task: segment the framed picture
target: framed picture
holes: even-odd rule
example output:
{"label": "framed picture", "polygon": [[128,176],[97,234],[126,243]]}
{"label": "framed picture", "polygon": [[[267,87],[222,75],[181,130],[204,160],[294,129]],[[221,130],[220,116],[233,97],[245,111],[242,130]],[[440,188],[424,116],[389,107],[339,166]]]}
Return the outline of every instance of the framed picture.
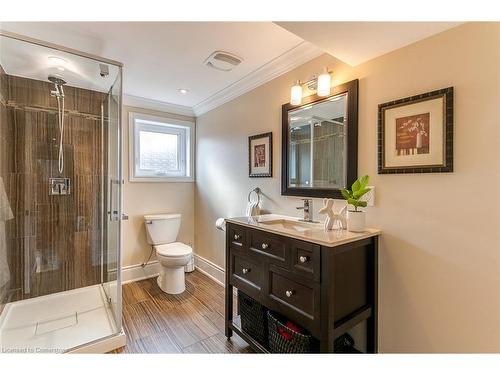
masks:
{"label": "framed picture", "polygon": [[272,177],[272,132],[251,136],[249,138],[249,177]]}
{"label": "framed picture", "polygon": [[415,96],[380,104],[378,108],[378,174],[413,173],[430,173],[453,172],[453,86]]}

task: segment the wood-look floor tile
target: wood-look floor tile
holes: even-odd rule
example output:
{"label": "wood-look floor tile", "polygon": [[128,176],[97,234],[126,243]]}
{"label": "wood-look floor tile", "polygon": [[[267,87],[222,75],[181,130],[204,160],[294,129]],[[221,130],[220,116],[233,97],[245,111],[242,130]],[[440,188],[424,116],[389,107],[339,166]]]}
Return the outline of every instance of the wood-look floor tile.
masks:
{"label": "wood-look floor tile", "polygon": [[223,308],[224,288],[199,272],[195,271],[186,275],[186,291],[178,295],[170,295],[163,292],[156,283],[156,277],[124,285],[123,323],[127,338],[127,344],[124,348],[118,349],[113,353],[173,353],[181,351],[188,353],[243,353],[251,351],[249,346],[239,337],[235,334],[228,342],[224,335],[224,312]]}
{"label": "wood-look floor tile", "polygon": [[236,335],[235,335],[228,341],[224,334],[220,333],[198,342],[190,346],[183,349],[183,353],[195,354],[206,353],[224,354],[225,353],[251,353],[253,352],[243,339]]}
{"label": "wood-look floor tile", "polygon": [[133,341],[146,337],[154,335],[163,331],[162,324],[158,322],[161,321],[161,313],[156,304],[151,301],[144,301],[131,305],[123,305],[123,321],[124,329],[128,337]]}
{"label": "wood-look floor tile", "polygon": [[163,332],[158,334],[133,341],[134,340],[128,340],[126,346],[118,349],[113,352],[120,355],[120,353],[127,354],[170,354],[181,353],[180,348],[171,340],[169,336],[166,332]]}
{"label": "wood-look floor tile", "polygon": [[122,288],[122,295],[124,304],[130,305],[144,301],[150,300],[150,297],[146,290],[142,286],[139,282],[134,282],[132,283],[124,284]]}

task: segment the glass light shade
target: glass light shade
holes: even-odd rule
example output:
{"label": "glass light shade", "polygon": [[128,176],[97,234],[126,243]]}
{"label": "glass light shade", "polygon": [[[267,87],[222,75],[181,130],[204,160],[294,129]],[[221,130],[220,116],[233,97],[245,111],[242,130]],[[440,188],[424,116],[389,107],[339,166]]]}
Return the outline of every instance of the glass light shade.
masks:
{"label": "glass light shade", "polygon": [[302,86],[299,84],[301,83],[296,83],[291,89],[291,95],[290,104],[294,105],[298,105],[301,104],[302,100]]}
{"label": "glass light shade", "polygon": [[321,74],[320,74],[317,79],[317,95],[321,97],[327,96],[330,95],[331,78],[330,73],[326,72]]}

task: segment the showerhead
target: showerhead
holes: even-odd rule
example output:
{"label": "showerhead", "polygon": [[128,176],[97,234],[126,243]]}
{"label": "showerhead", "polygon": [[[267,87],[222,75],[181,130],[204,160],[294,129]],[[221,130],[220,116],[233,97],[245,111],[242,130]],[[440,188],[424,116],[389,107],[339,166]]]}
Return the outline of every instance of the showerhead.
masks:
{"label": "showerhead", "polygon": [[53,75],[49,75],[48,78],[49,81],[57,85],[61,86],[66,84],[66,81],[60,77]]}

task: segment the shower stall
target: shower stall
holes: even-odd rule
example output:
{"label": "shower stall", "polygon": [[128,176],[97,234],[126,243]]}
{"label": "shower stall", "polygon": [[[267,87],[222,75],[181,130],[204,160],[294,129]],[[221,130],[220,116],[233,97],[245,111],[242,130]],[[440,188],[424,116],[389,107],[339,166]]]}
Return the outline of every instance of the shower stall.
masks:
{"label": "shower stall", "polygon": [[16,353],[105,352],[124,345],[125,339],[121,322],[121,222],[122,218],[121,133],[122,64],[117,62],[0,30],[0,353]]}

